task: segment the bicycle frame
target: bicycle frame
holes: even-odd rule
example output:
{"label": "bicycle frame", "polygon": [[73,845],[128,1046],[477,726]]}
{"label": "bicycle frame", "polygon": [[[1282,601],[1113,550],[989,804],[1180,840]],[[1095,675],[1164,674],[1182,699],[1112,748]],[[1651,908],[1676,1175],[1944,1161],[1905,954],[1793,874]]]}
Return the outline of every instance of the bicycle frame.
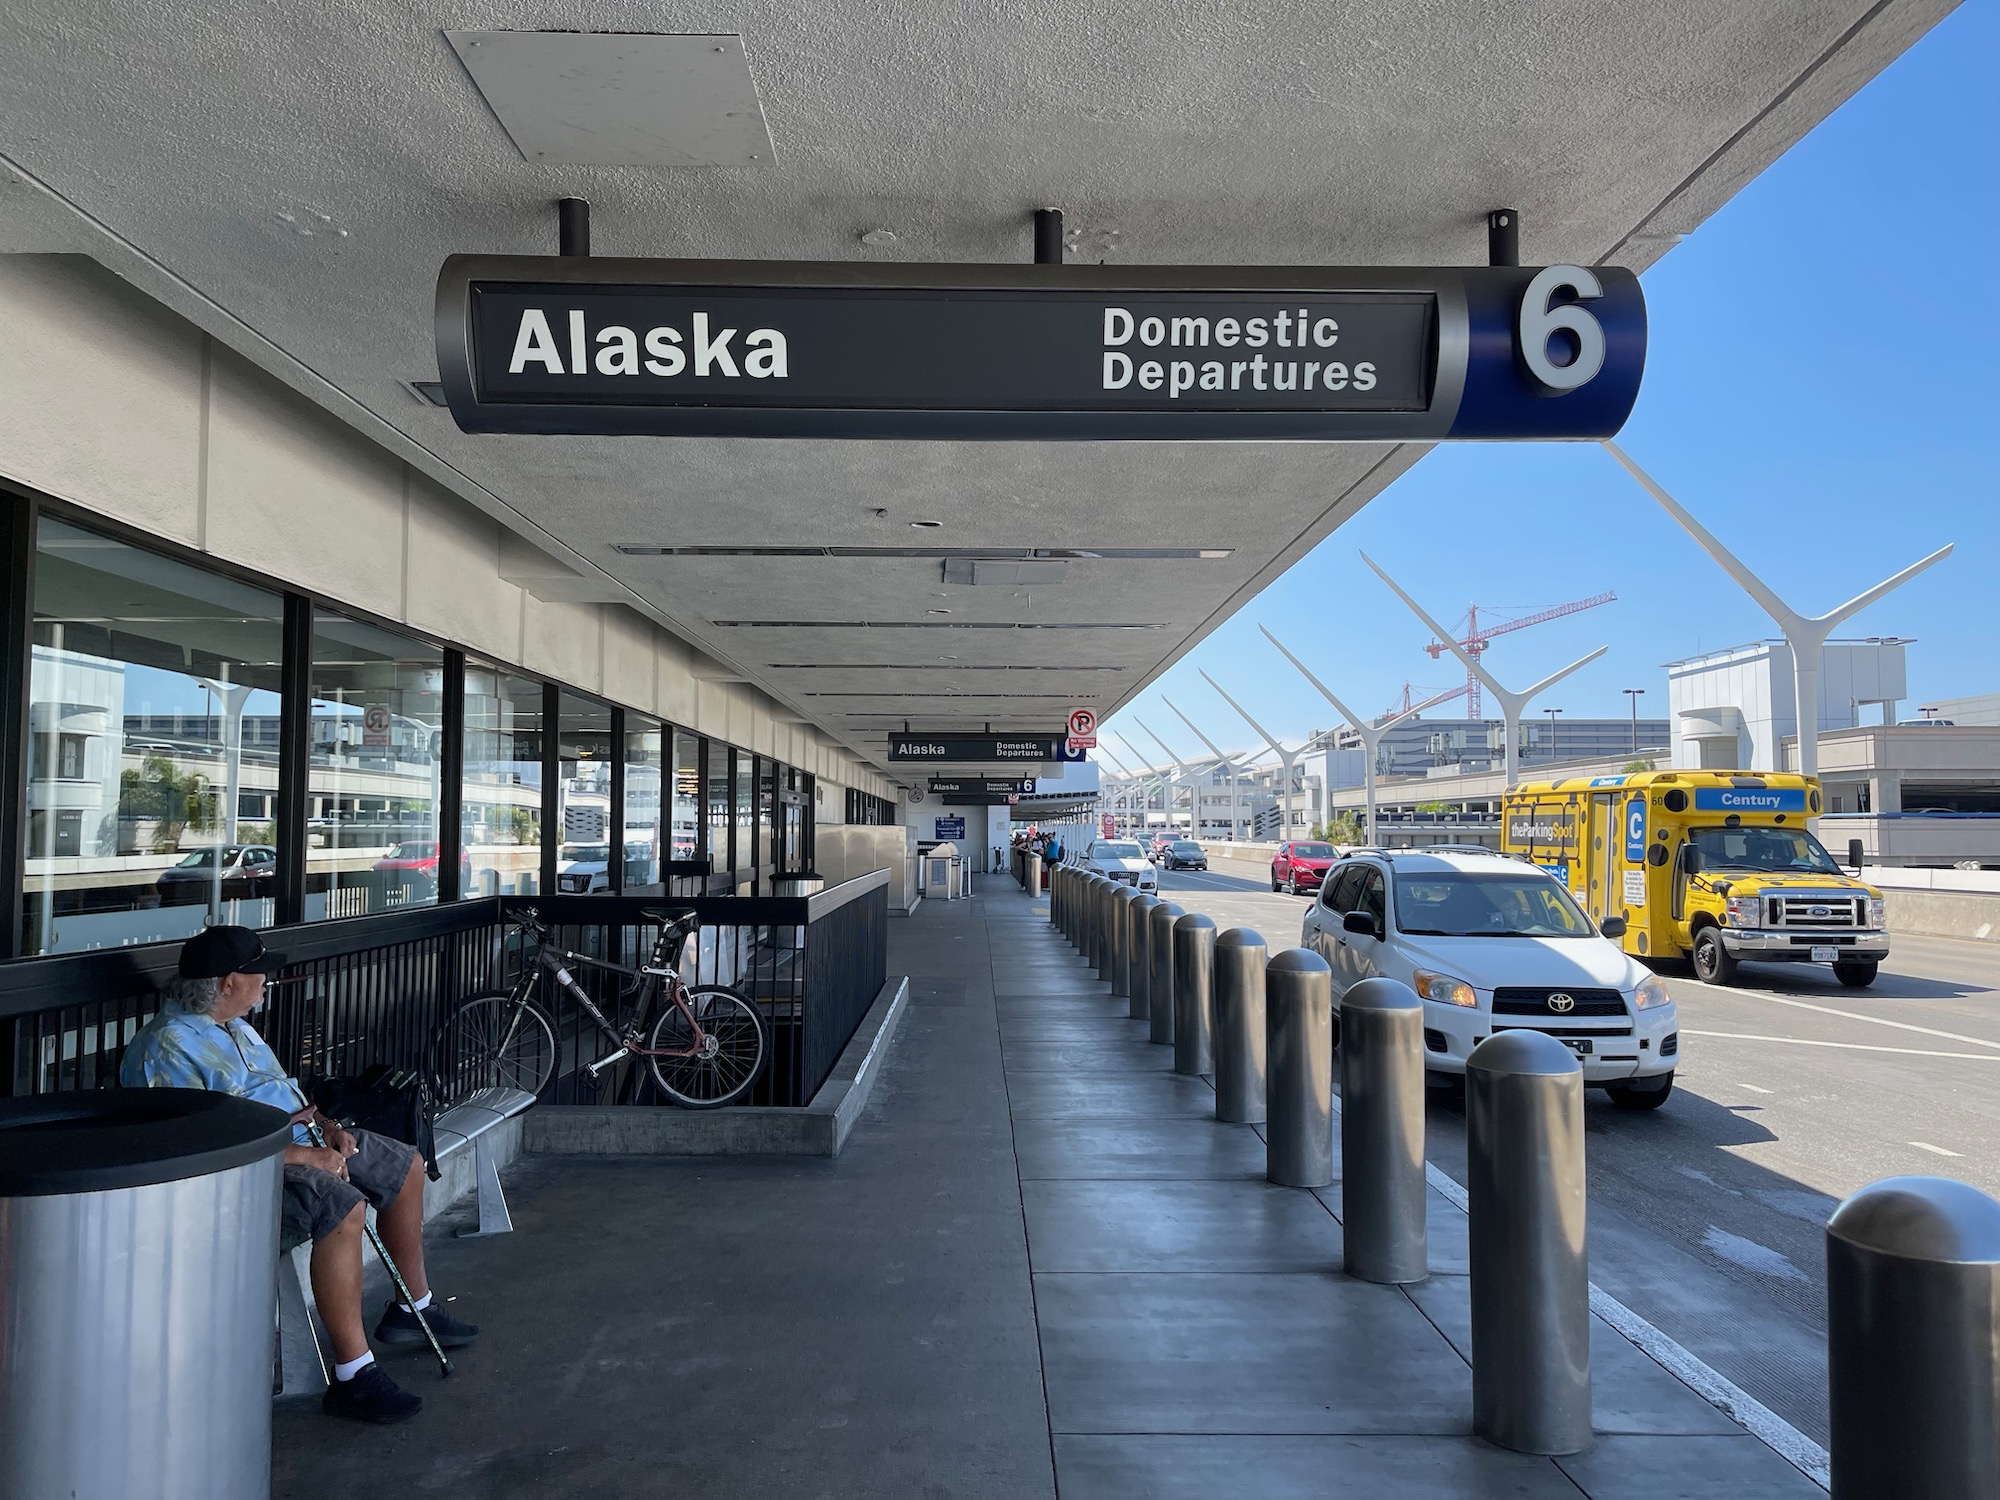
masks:
{"label": "bicycle frame", "polygon": [[[542,931],[536,924],[517,922],[514,927],[524,938],[533,937],[537,944],[531,965],[526,963],[511,998],[509,1023],[499,1045],[502,1050],[511,1043],[521,1016],[541,972],[547,972],[583,1009],[605,1035],[619,1044],[611,1053],[585,1066],[582,1071],[594,1080],[604,1070],[628,1058],[686,1059],[709,1054],[715,1046],[687,1002],[687,989],[677,968],[664,962],[665,930],[655,944],[654,962],[636,969],[569,950],[552,951],[541,942]],[[634,1020],[621,1027],[603,1012],[570,971],[571,964],[641,980]],[[642,1045],[639,1038],[663,983],[670,1002],[684,1017],[692,1034],[689,1046],[682,1048],[653,1048]]]}

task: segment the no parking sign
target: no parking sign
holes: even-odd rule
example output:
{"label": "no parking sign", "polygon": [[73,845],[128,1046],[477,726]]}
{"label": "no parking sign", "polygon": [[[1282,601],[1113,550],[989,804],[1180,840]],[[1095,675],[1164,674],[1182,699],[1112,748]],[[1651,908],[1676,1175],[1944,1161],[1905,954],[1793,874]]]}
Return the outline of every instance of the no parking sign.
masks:
{"label": "no parking sign", "polygon": [[1087,708],[1076,708],[1069,714],[1067,748],[1073,751],[1095,749],[1097,744],[1097,722],[1094,711]]}

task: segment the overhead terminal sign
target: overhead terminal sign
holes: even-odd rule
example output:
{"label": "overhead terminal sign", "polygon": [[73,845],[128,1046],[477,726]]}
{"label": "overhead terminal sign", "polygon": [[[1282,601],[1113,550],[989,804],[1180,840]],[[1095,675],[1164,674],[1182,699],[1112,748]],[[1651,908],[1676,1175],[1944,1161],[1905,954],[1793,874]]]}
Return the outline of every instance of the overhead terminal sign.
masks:
{"label": "overhead terminal sign", "polygon": [[1618,432],[1636,399],[1646,351],[1646,312],[1636,276],[1618,267],[1280,268],[914,265],[450,256],[440,273],[435,314],[440,377],[455,419],[466,432],[940,438],[1362,441],[1608,437]]}
{"label": "overhead terminal sign", "polygon": [[891,762],[925,762],[941,764],[975,764],[1009,762],[1045,763],[1082,760],[1084,754],[1067,750],[1064,735],[933,735],[897,733],[889,735],[888,757]]}
{"label": "overhead terminal sign", "polygon": [[946,778],[932,777],[929,782],[929,791],[933,794],[952,796],[1006,797],[1035,794],[1036,778]]}

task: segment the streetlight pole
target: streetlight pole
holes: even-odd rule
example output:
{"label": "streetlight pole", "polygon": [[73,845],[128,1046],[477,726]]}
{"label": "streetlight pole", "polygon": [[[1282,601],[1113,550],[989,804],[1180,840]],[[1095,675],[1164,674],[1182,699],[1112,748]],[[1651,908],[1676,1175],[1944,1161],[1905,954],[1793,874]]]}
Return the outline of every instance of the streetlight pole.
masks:
{"label": "streetlight pole", "polygon": [[1556,750],[1556,732],[1557,716],[1565,710],[1559,708],[1548,708],[1543,711],[1550,716],[1551,730],[1549,749],[1550,760],[1552,765],[1558,760]]}
{"label": "streetlight pole", "polygon": [[1644,694],[1645,689],[1636,689],[1628,688],[1621,691],[1627,696],[1631,706],[1631,747],[1632,753],[1636,758],[1639,748],[1636,720],[1637,697]]}

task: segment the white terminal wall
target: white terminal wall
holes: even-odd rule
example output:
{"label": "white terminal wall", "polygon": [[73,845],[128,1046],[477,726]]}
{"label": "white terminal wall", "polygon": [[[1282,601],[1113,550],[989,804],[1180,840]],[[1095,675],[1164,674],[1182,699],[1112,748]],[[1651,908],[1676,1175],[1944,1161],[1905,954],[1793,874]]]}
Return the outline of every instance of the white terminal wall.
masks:
{"label": "white terminal wall", "polygon": [[[1667,665],[1675,767],[1778,771],[1783,740],[1798,733],[1790,648],[1782,641],[1762,641]],[[1907,696],[1904,642],[1829,641],[1824,648],[1819,680],[1818,730],[1825,731],[1858,726],[1864,706],[1881,705],[1881,716],[1893,722],[1896,702]]]}
{"label": "white terminal wall", "polygon": [[894,786],[746,684],[696,679],[691,646],[623,605],[545,601],[503,575],[503,530],[499,524],[82,256],[0,255],[0,469],[0,475],[126,525],[483,654],[815,773],[837,810],[848,786],[891,797]]}

